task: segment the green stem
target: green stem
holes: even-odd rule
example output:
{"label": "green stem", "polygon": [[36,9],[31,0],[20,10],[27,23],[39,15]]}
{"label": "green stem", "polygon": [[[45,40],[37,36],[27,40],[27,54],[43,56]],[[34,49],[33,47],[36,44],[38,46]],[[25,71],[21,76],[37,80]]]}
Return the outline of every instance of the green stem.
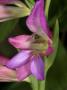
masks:
{"label": "green stem", "polygon": [[38,82],[38,81],[35,77],[31,76],[30,75],[30,79],[32,87],[33,90],[39,90],[38,87],[39,89]]}
{"label": "green stem", "polygon": [[33,90],[45,90],[45,83],[46,77],[45,80],[41,81],[35,80],[37,79],[31,76],[30,78],[32,87]]}
{"label": "green stem", "polygon": [[47,80],[42,80],[44,81],[40,81],[40,86],[39,90],[45,90],[45,81]]}
{"label": "green stem", "polygon": [[[45,90],[45,84],[46,78],[46,74],[44,74],[45,76],[45,80],[41,81],[39,81],[35,78],[32,76],[30,76],[30,80],[32,87],[33,90]],[[45,69],[44,68],[44,70],[45,70]],[[45,71],[45,73],[46,73],[46,72]]]}

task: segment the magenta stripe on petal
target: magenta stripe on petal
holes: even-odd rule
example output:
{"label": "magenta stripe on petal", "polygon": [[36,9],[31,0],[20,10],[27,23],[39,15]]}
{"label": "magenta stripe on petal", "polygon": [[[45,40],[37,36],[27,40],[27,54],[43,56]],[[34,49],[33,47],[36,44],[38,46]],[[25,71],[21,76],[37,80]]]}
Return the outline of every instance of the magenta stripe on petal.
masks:
{"label": "magenta stripe on petal", "polygon": [[27,50],[25,50],[27,51],[23,50],[20,52],[11,59],[10,60],[7,64],[8,67],[11,68],[16,68],[24,64],[29,61],[29,56],[30,58],[31,51]]}
{"label": "magenta stripe on petal", "polygon": [[32,59],[31,66],[31,71],[34,76],[39,80],[44,80],[44,63],[41,58],[40,56],[34,56],[30,59]]}
{"label": "magenta stripe on petal", "polygon": [[17,77],[19,80],[23,80],[31,74],[30,67],[30,62],[28,62],[28,63],[16,69],[16,73]]}

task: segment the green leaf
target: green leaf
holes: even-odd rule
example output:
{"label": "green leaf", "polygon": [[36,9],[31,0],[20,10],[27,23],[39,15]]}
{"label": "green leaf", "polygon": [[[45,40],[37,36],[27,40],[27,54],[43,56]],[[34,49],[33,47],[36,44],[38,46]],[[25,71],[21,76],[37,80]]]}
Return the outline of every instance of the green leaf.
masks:
{"label": "green leaf", "polygon": [[48,18],[49,9],[51,1],[52,0],[46,0],[45,11],[46,17]]}
{"label": "green leaf", "polygon": [[53,43],[54,52],[47,58],[46,56],[45,61],[46,72],[46,74],[48,70],[52,65],[56,57],[58,45],[59,39],[59,24],[58,20],[56,20],[55,27],[54,27],[53,40],[52,39]]}
{"label": "green leaf", "polygon": [[[66,27],[67,29],[67,14],[66,16],[67,12],[67,0],[61,0],[63,1],[59,0],[51,0],[51,3],[49,9],[49,16],[48,14],[49,22],[50,26],[54,25],[54,23],[57,17],[59,19],[60,27],[61,32],[64,31],[64,27],[67,31]],[[48,1],[49,1],[50,0],[48,0]],[[61,29],[62,29],[62,30],[61,31]]]}
{"label": "green leaf", "polygon": [[67,52],[63,46],[61,42],[59,42],[58,52],[57,53],[54,64],[53,65],[49,70],[47,74],[46,83],[46,90],[66,90],[67,88]]}

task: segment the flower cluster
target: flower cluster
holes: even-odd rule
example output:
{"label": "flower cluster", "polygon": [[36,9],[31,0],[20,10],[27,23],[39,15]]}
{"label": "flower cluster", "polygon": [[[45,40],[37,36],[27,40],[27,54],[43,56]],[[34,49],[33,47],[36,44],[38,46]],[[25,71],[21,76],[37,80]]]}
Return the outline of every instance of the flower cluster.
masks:
{"label": "flower cluster", "polygon": [[[11,72],[13,75],[14,79],[12,78],[14,80],[23,80],[30,75],[36,76],[35,77],[39,80],[44,80],[45,78],[44,71],[45,73],[45,63],[44,65],[45,61],[44,62],[43,57],[50,55],[53,51],[52,45],[52,41],[51,39],[52,35],[47,22],[44,12],[44,0],[36,0],[35,5],[34,5],[32,10],[31,10],[30,14],[27,19],[26,22],[26,24],[30,31],[32,31],[33,34],[31,35],[21,35],[13,37],[11,37],[8,39],[9,43],[15,47],[15,48],[19,49],[19,52],[13,57],[9,60],[6,60],[6,63],[3,64],[1,61],[1,65],[3,65],[0,67],[6,68],[5,71],[7,68],[8,74],[8,76]],[[6,15],[6,13],[4,12],[6,12],[3,5],[6,4],[16,3],[18,1],[16,0],[0,0],[1,6],[0,6],[2,9],[1,14],[5,15],[3,16],[0,15],[0,17],[2,21],[12,17],[15,18],[13,17],[17,18],[14,16],[10,16],[13,15],[15,14],[13,13],[11,14],[10,12],[10,15]],[[5,19],[3,19],[1,18],[5,17]],[[5,9],[7,10],[10,8],[6,9],[8,8]]]}

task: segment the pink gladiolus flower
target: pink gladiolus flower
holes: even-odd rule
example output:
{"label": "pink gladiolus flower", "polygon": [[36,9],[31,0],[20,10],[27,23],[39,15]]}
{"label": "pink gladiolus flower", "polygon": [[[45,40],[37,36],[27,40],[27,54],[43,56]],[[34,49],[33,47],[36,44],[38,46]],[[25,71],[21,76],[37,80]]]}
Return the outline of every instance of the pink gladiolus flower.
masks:
{"label": "pink gladiolus flower", "polygon": [[[28,76],[32,74],[33,76],[35,76],[38,80],[44,80],[45,77],[44,77],[45,75],[44,75],[44,63],[42,59],[42,54],[43,54],[43,52],[45,52],[45,54],[44,55],[49,55],[51,53],[52,47],[51,46],[52,46],[51,40],[52,41],[50,37],[50,30],[49,30],[45,15],[44,15],[44,10],[43,9],[44,8],[44,0],[37,0],[33,9],[31,12],[30,16],[28,18],[26,22],[26,23],[29,29],[30,29],[32,32],[36,34],[33,34],[33,39],[32,38],[28,39],[28,37],[24,35],[25,36],[25,38],[23,38],[23,35],[20,36],[16,36],[15,38],[9,38],[9,41],[16,48],[22,49],[19,51],[19,53],[12,58],[11,58],[9,62],[7,62],[6,66],[11,69],[15,69],[17,73],[17,76],[19,78],[19,80],[22,80]],[[23,41],[23,44],[22,44],[22,41]],[[31,36],[29,36],[30,38]],[[28,43],[30,44],[28,45]],[[22,45],[25,44],[25,45]],[[27,47],[26,44],[27,44]],[[23,39],[25,39],[23,40]],[[25,49],[25,48],[27,48]],[[50,49],[51,48],[51,50]],[[25,73],[24,72],[25,72]],[[24,73],[24,74],[23,73]]]}
{"label": "pink gladiolus flower", "polygon": [[[10,61],[6,64],[8,68],[11,68],[11,69],[16,69],[16,73],[18,78],[19,78],[19,80],[22,80],[25,79],[28,76],[32,74],[38,79],[40,80],[43,80],[44,79],[44,64],[41,55],[40,54],[42,53],[42,50],[44,51],[47,50],[48,47],[44,48],[44,50],[43,50],[43,47],[45,47],[44,45],[41,46],[41,44],[43,44],[44,43],[44,41],[41,43],[39,42],[39,39],[35,39],[35,35],[33,35],[33,37],[31,35],[28,35],[26,36],[26,35],[20,35],[20,36],[13,37],[8,39],[12,46],[13,45],[15,48],[21,49],[21,51],[16,55],[13,58],[10,59]],[[32,42],[30,43],[31,45],[29,45],[29,47],[26,42]],[[22,42],[27,44],[24,46],[24,44],[22,44]],[[27,48],[26,45],[28,46]],[[35,70],[33,71],[33,69]],[[24,73],[23,75],[22,73]],[[40,40],[42,40],[40,39]],[[32,40],[34,40],[32,41]],[[37,45],[39,45],[37,46]],[[20,46],[18,47],[18,46]],[[38,48],[38,47],[40,47]],[[33,48],[31,49],[31,48]],[[46,55],[44,54],[44,55]],[[36,63],[34,64],[34,63]],[[40,71],[40,70],[42,70]],[[23,40],[24,39],[24,40]],[[31,47],[30,46],[31,46]],[[41,50],[42,49],[42,50]],[[24,73],[25,72],[25,73]]]}

